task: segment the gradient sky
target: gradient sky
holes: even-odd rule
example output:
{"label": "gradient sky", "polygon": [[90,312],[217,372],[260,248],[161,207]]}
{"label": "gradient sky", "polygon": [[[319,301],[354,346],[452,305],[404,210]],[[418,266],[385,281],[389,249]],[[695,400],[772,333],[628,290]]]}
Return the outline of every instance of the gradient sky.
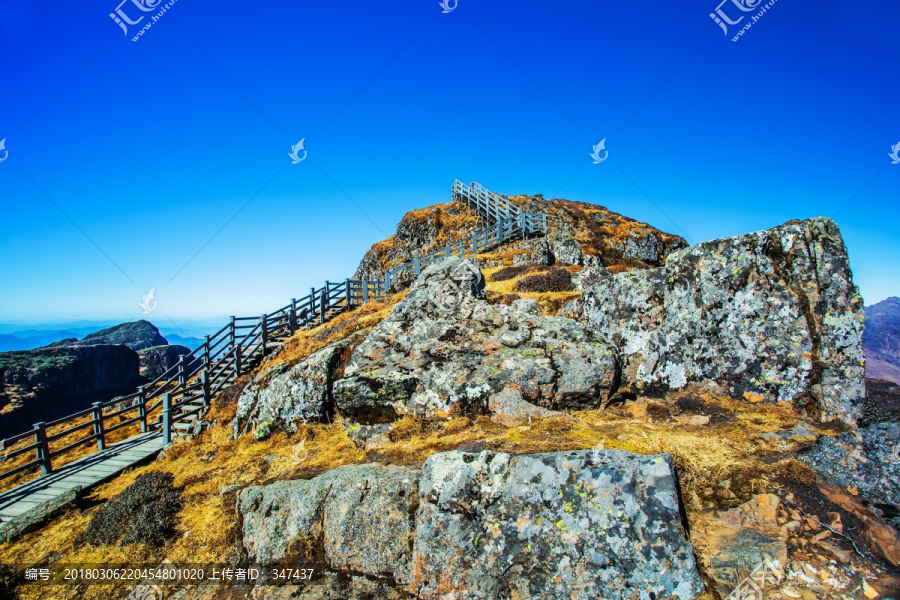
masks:
{"label": "gradient sky", "polygon": [[[596,203],[697,242],[772,227],[794,218],[833,216],[842,228],[856,279],[868,305],[900,292],[899,168],[887,155],[900,138],[900,3],[884,0],[865,3],[779,1],[735,43],[708,17],[718,2],[479,2],[460,0],[455,10],[443,15],[437,0],[333,3],[178,0],[139,40],[126,36],[109,16],[119,0],[70,3],[0,0],[0,133],[10,154],[0,168],[0,323],[137,318],[142,294],[156,287],[156,320],[259,314],[279,307],[317,284],[350,276],[369,245],[391,233],[404,212],[448,199],[452,179],[478,180],[498,193],[535,193]],[[588,152],[605,137],[609,160],[593,166]],[[305,137],[306,161],[292,166],[287,152]],[[134,19],[141,14],[129,0],[121,8]],[[742,13],[730,2],[722,8],[735,18]]]}

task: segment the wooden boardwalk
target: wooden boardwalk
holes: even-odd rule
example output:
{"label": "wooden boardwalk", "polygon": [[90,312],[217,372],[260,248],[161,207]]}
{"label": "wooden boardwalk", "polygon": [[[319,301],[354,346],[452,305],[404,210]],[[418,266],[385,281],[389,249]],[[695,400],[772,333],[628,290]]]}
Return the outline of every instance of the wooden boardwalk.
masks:
{"label": "wooden boardwalk", "polygon": [[136,436],[110,446],[103,450],[76,460],[43,477],[39,477],[6,492],[0,493],[0,540],[12,538],[23,529],[40,522],[58,508],[75,499],[81,491],[89,488],[154,455],[163,448],[163,437],[161,432],[155,431]]}

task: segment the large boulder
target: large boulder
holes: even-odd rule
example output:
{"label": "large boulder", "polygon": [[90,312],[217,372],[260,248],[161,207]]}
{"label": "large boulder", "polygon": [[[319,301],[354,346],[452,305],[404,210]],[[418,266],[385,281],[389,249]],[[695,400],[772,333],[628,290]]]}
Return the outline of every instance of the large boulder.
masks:
{"label": "large boulder", "polygon": [[[283,481],[241,490],[236,504],[243,523],[242,540],[250,561],[267,567],[295,560],[297,556],[317,557],[317,581],[304,590],[293,589],[290,597],[266,590],[264,598],[369,598],[410,597],[447,600],[510,598],[529,600],[666,598],[684,600],[697,598],[703,588],[684,529],[670,455],[642,456],[619,450],[586,450],[515,456],[454,451],[431,455],[422,469],[374,464],[342,466],[310,480]],[[366,589],[379,591],[367,596]]]}
{"label": "large boulder", "polygon": [[750,402],[783,402],[812,408],[824,420],[838,419],[855,424],[864,399],[863,302],[852,279],[847,252],[836,224],[828,218],[816,218],[804,221],[793,221],[774,229],[699,244],[670,254],[661,268],[619,274],[596,283],[584,291],[584,317],[600,336],[618,346],[623,362],[623,377],[643,393],[654,394],[680,389],[692,382],[714,380]]}
{"label": "large boulder", "polygon": [[672,466],[669,455],[641,456],[618,450],[576,451],[514,456],[484,452],[477,454],[454,451],[432,455],[423,466],[415,535],[412,593],[422,599],[465,600],[504,598],[535,599],[582,599],[671,598],[685,600],[698,597],[704,588],[682,522]]}
{"label": "large boulder", "polygon": [[278,365],[262,372],[244,389],[239,399],[237,411],[233,424],[233,434],[235,438],[265,423],[284,430],[296,431],[298,422],[305,423],[324,419],[332,404],[331,391],[333,373],[345,346],[345,342],[336,342],[312,354],[307,358],[292,365]]}
{"label": "large boulder", "polygon": [[491,305],[482,299],[483,277],[473,262],[455,257],[430,265],[412,286],[404,300],[395,305],[389,316],[379,323],[353,353],[344,370],[344,378],[334,383],[335,404],[342,414],[364,424],[389,422],[404,414],[424,419],[437,419],[459,414],[477,414],[487,412],[488,397],[508,387],[518,388],[526,401],[551,409],[595,407],[606,401],[618,386],[618,364],[614,351],[582,325],[562,317],[544,317],[506,305]]}
{"label": "large boulder", "polygon": [[330,569],[368,575],[405,583],[409,581],[412,556],[413,518],[418,500],[417,489],[419,470],[407,467],[372,464],[341,466],[310,480],[281,481],[266,485],[246,488],[238,494],[237,509],[243,520],[243,544],[252,562],[268,566],[280,563],[294,551],[321,549]]}

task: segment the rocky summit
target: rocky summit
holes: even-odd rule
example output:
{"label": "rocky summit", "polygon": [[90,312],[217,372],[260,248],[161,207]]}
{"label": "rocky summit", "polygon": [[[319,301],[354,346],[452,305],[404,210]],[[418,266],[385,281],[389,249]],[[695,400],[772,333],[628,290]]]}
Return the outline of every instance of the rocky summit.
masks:
{"label": "rocky summit", "polygon": [[659,394],[684,388],[688,383],[710,381],[721,385],[732,394],[751,402],[780,402],[812,410],[823,420],[839,420],[853,425],[860,416],[865,393],[862,341],[863,303],[853,282],[846,249],[837,226],[827,218],[790,222],[774,229],[699,244],[671,254],[663,267],[611,276],[585,289],[583,304],[584,320],[622,355],[623,375],[640,393]]}
{"label": "rocky summit", "polygon": [[550,409],[596,407],[608,400],[619,384],[619,367],[613,348],[583,325],[566,318],[537,315],[524,304],[515,306],[491,305],[482,298],[484,279],[474,261],[455,257],[430,265],[413,284],[407,294],[352,353],[344,371],[344,377],[334,383],[336,409],[353,420],[365,424],[390,422],[405,414],[427,420],[486,413],[490,396],[512,386],[530,403]]}

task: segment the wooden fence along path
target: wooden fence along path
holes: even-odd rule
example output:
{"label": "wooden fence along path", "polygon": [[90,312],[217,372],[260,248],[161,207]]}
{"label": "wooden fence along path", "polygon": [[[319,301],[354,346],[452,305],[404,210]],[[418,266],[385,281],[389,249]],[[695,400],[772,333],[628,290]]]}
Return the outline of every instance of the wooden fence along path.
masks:
{"label": "wooden fence along path", "polygon": [[[4,440],[5,460],[33,452],[36,458],[0,473],[0,480],[28,471],[38,471],[52,486],[28,482],[0,495],[0,524],[37,507],[37,498],[47,499],[80,478],[77,473],[88,464],[96,481],[78,483],[88,486],[124,468],[120,463],[145,459],[144,449],[154,452],[170,444],[173,436],[194,429],[216,393],[261,362],[263,358],[299,329],[323,323],[343,311],[389,295],[392,283],[405,273],[418,276],[427,265],[448,256],[471,256],[512,240],[547,234],[547,214],[524,212],[505,197],[491,192],[475,182],[468,186],[457,180],[452,187],[452,197],[467,204],[485,218],[487,226],[410,262],[387,269],[381,279],[326,282],[322,288],[310,288],[309,294],[271,313],[255,317],[232,317],[230,322],[190,353],[182,356],[177,364],[130,395],[96,403],[77,413],[49,422],[36,423],[32,429]],[[96,443],[97,449],[91,454],[54,470],[54,459],[88,443]],[[112,432],[131,426],[140,428],[135,435],[107,447],[107,440]],[[121,453],[118,448],[133,448],[137,439],[140,451]]]}

